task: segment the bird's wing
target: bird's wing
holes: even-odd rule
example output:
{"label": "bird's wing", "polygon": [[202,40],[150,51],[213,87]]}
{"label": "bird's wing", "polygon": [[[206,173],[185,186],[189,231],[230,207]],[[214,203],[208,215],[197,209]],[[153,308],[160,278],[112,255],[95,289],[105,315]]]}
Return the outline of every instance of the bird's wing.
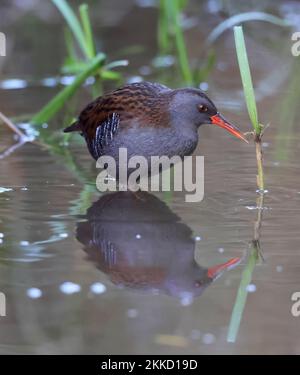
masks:
{"label": "bird's wing", "polygon": [[117,109],[114,105],[109,105],[108,97],[100,97],[88,105],[81,113],[77,121],[63,131],[68,132],[79,131],[85,138],[90,152],[96,159],[100,157],[103,147],[109,144],[120,125],[120,115]]}
{"label": "bird's wing", "polygon": [[87,106],[81,113],[77,121],[73,124],[65,129],[64,132],[80,131],[85,138],[92,155],[96,157],[101,153],[101,149],[110,142],[120,126],[130,126],[133,122],[142,124],[165,125],[164,113],[156,103],[162,92],[170,91],[169,87],[156,83],[142,82],[127,85],[96,99]]}
{"label": "bird's wing", "polygon": [[89,150],[93,156],[97,159],[101,156],[103,147],[108,145],[111,140],[112,142],[114,134],[117,132],[120,122],[120,116],[117,112],[113,112],[107,116],[105,120],[98,124],[96,128],[95,134],[93,135],[88,132],[84,134]]}

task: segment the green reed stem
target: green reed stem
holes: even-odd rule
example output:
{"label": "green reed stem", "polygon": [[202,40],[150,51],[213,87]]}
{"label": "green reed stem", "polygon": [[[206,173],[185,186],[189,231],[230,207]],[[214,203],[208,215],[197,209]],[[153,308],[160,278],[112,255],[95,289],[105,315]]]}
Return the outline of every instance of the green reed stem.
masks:
{"label": "green reed stem", "polygon": [[234,27],[234,33],[236,49],[240,72],[242,80],[245,98],[249,115],[254,131],[254,138],[256,150],[256,156],[258,173],[257,178],[257,185],[260,193],[257,199],[257,218],[254,224],[254,233],[251,250],[247,263],[242,274],[240,283],[232,313],[228,331],[227,340],[229,342],[235,342],[237,337],[247,298],[247,286],[251,283],[253,271],[261,253],[260,246],[260,233],[261,229],[264,203],[264,180],[263,163],[261,139],[263,134],[262,127],[258,120],[257,110],[254,91],[245,43],[242,26]]}
{"label": "green reed stem", "polygon": [[189,62],[186,46],[182,30],[180,23],[180,13],[181,5],[179,0],[170,1],[169,9],[170,9],[173,22],[175,36],[175,40],[177,52],[179,60],[179,63],[182,75],[187,85],[193,85],[193,77]]}
{"label": "green reed stem", "polygon": [[254,230],[252,244],[250,253],[248,257],[247,263],[242,274],[240,285],[237,294],[230,321],[227,338],[227,342],[235,342],[237,337],[246,302],[248,293],[247,288],[251,281],[253,272],[259,258],[259,255],[263,260],[260,244],[260,238],[263,216],[264,198],[264,194],[259,194],[257,201],[257,215],[256,220],[254,224]]}
{"label": "green reed stem", "polygon": [[264,193],[265,188],[264,179],[263,160],[262,145],[261,139],[261,135],[256,135],[255,138],[256,153],[257,165],[258,172],[257,177],[257,184],[258,190],[262,193]]}
{"label": "green reed stem", "polygon": [[236,50],[240,72],[244,91],[246,103],[248,111],[253,127],[255,131],[258,136],[261,132],[261,128],[258,121],[258,116],[255,97],[250,68],[246,49],[243,31],[242,26],[235,26],[234,29],[234,34],[235,40]]}
{"label": "green reed stem", "polygon": [[247,298],[248,291],[247,290],[248,285],[251,283],[252,277],[253,272],[258,259],[258,250],[254,245],[249,255],[247,263],[243,271],[239,288],[237,294],[235,304],[232,313],[228,331],[227,340],[229,342],[235,342],[239,329],[244,310]]}
{"label": "green reed stem", "polygon": [[85,35],[86,47],[88,55],[87,57],[89,58],[93,58],[96,56],[96,52],[95,47],[93,35],[91,24],[89,16],[89,9],[87,4],[84,4],[80,5],[79,10],[81,21],[83,29]]}
{"label": "green reed stem", "polygon": [[52,0],[52,1],[56,6],[59,10],[65,19],[68,25],[79,45],[82,51],[82,52],[85,56],[89,56],[89,51],[84,31],[83,30],[79,20],[74,12],[66,0]]}
{"label": "green reed stem", "polygon": [[263,162],[261,141],[262,135],[262,131],[263,127],[258,120],[258,115],[254,91],[251,74],[247,53],[242,26],[235,26],[234,29],[234,34],[236,50],[240,72],[242,81],[245,98],[248,111],[249,115],[254,131],[255,136],[254,138],[256,146],[256,155],[258,172],[257,179],[257,185],[259,190],[263,192],[264,190],[264,179]]}
{"label": "green reed stem", "polygon": [[159,0],[160,9],[158,27],[158,41],[161,53],[165,54],[171,52],[173,48],[176,50],[180,71],[183,79],[187,85],[193,85],[193,74],[190,66],[183,31],[180,22],[180,16],[183,9],[187,4],[187,0]]}
{"label": "green reed stem", "polygon": [[159,13],[158,28],[158,40],[160,51],[163,55],[169,52],[170,45],[169,24],[167,8],[167,4],[165,0],[160,0],[159,5],[160,9]]}

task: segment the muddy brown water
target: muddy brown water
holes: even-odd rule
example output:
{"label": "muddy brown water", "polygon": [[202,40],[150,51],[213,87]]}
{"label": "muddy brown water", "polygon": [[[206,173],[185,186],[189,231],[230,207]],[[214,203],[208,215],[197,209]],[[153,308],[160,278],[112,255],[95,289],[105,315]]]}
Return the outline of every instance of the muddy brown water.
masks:
{"label": "muddy brown water", "polygon": [[[83,181],[82,171],[96,177],[97,171],[84,146],[74,139],[71,150],[79,166],[75,170],[60,156],[41,146],[28,143],[0,161],[0,291],[6,295],[6,317],[0,317],[0,353],[13,353],[176,354],[255,354],[300,354],[299,319],[291,314],[292,294],[300,290],[299,222],[300,217],[299,154],[299,59],[290,55],[291,32],[266,23],[256,22],[245,27],[250,59],[255,80],[261,122],[271,124],[265,134],[264,145],[266,188],[261,240],[264,262],[259,261],[255,268],[236,341],[232,343],[227,341],[228,328],[256,219],[256,198],[254,145],[240,142],[221,130],[203,126],[196,154],[205,155],[205,196],[203,201],[195,204],[185,203],[182,194],[175,193],[170,202],[160,193],[137,202],[126,196],[115,195],[109,200]],[[62,26],[55,10],[44,2],[36,1],[14,10],[8,2],[3,2],[0,12],[7,15],[1,31],[6,33],[8,41],[8,55],[0,60],[1,82],[5,84],[0,91],[1,111],[12,117],[34,113],[56,92],[56,88],[41,87],[38,80],[56,75],[64,55]],[[142,7],[125,0],[117,10],[111,2],[92,2],[97,39],[112,58],[129,58],[131,66],[124,70],[127,80],[148,71],[157,50],[155,41],[156,11],[154,7]],[[207,80],[209,94],[228,117],[245,131],[251,130],[243,100],[232,35],[229,31],[216,42],[217,63]],[[192,57],[203,47],[204,37],[222,17],[208,11],[214,2],[208,2],[200,9],[196,2],[192,2],[189,14],[193,14],[197,24],[186,32],[187,43]],[[233,258],[242,258],[241,263],[222,272],[214,282],[207,277],[208,270],[217,265],[221,265]],[[0,126],[0,148],[2,152],[15,143],[12,133]],[[274,13],[282,15],[289,11],[299,17],[297,4],[279,1]],[[61,113],[45,131],[57,133],[65,116]],[[90,98],[86,88],[74,105],[76,113]],[[153,69],[144,79],[163,80],[164,72]],[[26,88],[16,88],[21,83],[7,79],[23,79],[30,85]],[[125,47],[135,47],[137,53],[129,55]],[[268,8],[270,2],[260,2],[259,7]],[[241,9],[229,8],[233,14]]]}

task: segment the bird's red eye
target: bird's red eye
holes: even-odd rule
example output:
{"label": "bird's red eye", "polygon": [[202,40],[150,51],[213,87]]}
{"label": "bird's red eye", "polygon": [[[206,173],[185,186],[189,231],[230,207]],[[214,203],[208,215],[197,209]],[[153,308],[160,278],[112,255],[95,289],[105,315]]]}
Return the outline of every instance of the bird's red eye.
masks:
{"label": "bird's red eye", "polygon": [[200,112],[207,112],[208,110],[208,109],[204,104],[203,106],[202,104],[198,106]]}

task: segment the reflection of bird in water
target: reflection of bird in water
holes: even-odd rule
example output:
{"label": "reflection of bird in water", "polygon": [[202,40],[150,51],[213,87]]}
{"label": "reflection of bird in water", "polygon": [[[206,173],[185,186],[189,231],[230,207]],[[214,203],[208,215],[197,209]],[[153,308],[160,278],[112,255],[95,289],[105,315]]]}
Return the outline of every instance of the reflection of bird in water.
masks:
{"label": "reflection of bird in water", "polygon": [[192,298],[198,295],[218,276],[225,270],[239,262],[241,258],[234,258],[225,263],[208,268],[200,267],[194,259],[195,244],[191,229],[180,221],[179,217],[170,210],[167,205],[154,196],[144,192],[139,193],[140,200],[130,193],[120,192],[105,195],[90,207],[87,213],[87,222],[79,222],[77,229],[77,238],[84,246],[84,250],[101,271],[107,274],[112,282],[117,285],[140,290],[161,292],[181,298]]}

